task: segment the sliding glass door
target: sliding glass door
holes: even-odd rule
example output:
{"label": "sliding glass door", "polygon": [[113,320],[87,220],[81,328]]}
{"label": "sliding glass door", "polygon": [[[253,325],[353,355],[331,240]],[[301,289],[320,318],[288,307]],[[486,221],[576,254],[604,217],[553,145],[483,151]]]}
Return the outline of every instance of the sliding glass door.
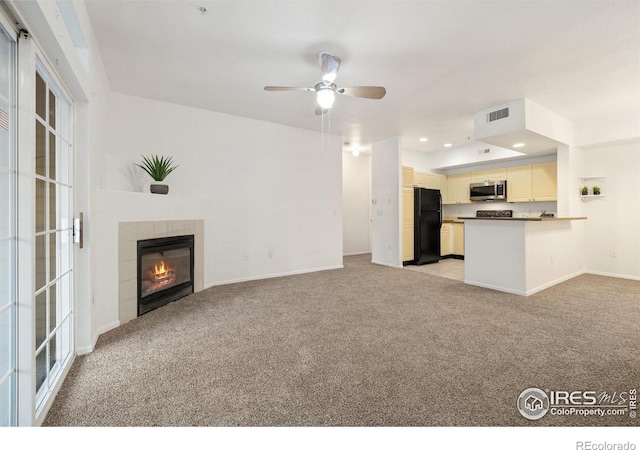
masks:
{"label": "sliding glass door", "polygon": [[16,406],[17,378],[16,360],[17,342],[16,324],[17,304],[16,284],[17,280],[16,231],[17,214],[16,205],[16,92],[16,36],[5,28],[0,20],[0,426],[12,426],[16,424],[17,417]]}
{"label": "sliding glass door", "polygon": [[72,104],[58,83],[39,59],[36,64],[35,83],[35,196],[33,200],[35,204],[35,331],[36,409],[44,404],[59,378],[61,372],[73,354],[72,241],[72,183],[71,118]]}

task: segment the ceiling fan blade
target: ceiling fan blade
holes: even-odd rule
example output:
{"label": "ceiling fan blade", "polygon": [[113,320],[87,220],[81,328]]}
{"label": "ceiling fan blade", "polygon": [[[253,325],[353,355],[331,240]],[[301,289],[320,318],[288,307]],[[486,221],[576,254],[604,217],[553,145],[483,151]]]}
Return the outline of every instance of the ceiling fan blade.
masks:
{"label": "ceiling fan blade", "polygon": [[316,107],[315,112],[316,115],[321,115],[325,114],[328,110],[329,109],[325,109],[318,107]]}
{"label": "ceiling fan blade", "polygon": [[296,87],[272,86],[266,86],[265,85],[264,90],[269,91],[307,91],[314,92],[316,88]]}
{"label": "ceiling fan blade", "polygon": [[337,89],[337,92],[346,95],[358,97],[363,98],[376,99],[380,99],[384,97],[386,93],[386,89],[384,87],[370,86],[357,86],[355,87],[351,87],[341,88]]}

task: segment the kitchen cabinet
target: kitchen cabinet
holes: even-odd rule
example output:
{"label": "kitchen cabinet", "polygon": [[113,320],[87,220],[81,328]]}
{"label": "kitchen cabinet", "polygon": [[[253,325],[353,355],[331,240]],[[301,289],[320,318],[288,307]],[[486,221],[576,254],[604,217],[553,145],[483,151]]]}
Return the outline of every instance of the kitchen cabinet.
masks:
{"label": "kitchen cabinet", "polygon": [[440,190],[442,197],[443,203],[447,197],[446,192],[447,194],[447,178],[445,175],[432,173],[426,173],[426,188],[431,189]]}
{"label": "kitchen cabinet", "polygon": [[557,162],[547,162],[549,163],[536,164],[532,165],[532,198],[536,201],[557,201]]}
{"label": "kitchen cabinet", "polygon": [[414,186],[423,188],[427,188],[427,173],[423,172],[414,171]]}
{"label": "kitchen cabinet", "polygon": [[469,186],[471,177],[471,173],[467,172],[468,173],[455,174],[447,176],[447,187],[445,204],[467,204],[472,202],[469,199]]}
{"label": "kitchen cabinet", "polygon": [[405,187],[403,190],[402,215],[402,224],[403,228],[402,241],[402,258],[403,262],[414,260],[414,191],[412,187]]}
{"label": "kitchen cabinet", "polygon": [[406,166],[402,166],[402,186],[405,187],[413,187],[414,185],[414,171],[413,167]]}
{"label": "kitchen cabinet", "polygon": [[471,172],[470,181],[472,183],[478,183],[486,181],[497,181],[506,180],[506,168],[501,168],[497,169],[491,169]]}
{"label": "kitchen cabinet", "polygon": [[464,256],[464,223],[452,223],[453,239],[453,254],[455,255]]}
{"label": "kitchen cabinet", "polygon": [[507,168],[507,197],[509,202],[557,201],[557,162],[544,163]]}
{"label": "kitchen cabinet", "polygon": [[446,256],[452,254],[451,235],[452,223],[443,223],[441,229],[441,256]]}

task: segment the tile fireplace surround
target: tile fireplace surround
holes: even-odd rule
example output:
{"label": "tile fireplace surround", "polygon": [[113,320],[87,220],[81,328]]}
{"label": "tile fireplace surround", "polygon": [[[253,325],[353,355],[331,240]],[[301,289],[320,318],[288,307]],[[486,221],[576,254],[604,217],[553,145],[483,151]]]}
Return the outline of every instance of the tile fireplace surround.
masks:
{"label": "tile fireplace surround", "polygon": [[122,324],[137,317],[137,241],[141,240],[194,234],[194,292],[198,292],[204,289],[204,220],[179,220],[172,221],[120,222],[118,235],[119,285],[119,320]]}

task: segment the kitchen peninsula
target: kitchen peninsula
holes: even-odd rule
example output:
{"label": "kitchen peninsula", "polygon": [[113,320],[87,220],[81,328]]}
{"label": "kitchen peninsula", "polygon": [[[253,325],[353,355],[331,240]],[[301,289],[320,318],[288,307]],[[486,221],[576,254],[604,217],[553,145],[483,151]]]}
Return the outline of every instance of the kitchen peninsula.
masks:
{"label": "kitchen peninsula", "polygon": [[575,221],[585,220],[587,217],[459,217],[465,222],[465,283],[524,296],[530,295],[578,275],[583,272],[583,227]]}

